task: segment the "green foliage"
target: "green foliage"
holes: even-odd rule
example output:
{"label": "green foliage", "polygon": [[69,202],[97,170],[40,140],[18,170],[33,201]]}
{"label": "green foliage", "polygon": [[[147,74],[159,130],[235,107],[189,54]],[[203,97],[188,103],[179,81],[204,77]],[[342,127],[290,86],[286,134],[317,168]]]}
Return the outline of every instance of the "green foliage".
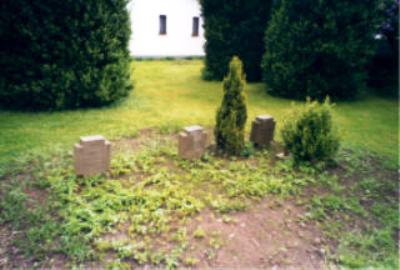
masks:
{"label": "green foliage", "polygon": [[4,196],[4,198],[0,202],[0,224],[2,224],[12,220],[18,225],[25,217],[24,213],[25,205],[27,198],[26,194],[22,190],[19,186],[18,188],[5,190],[8,192]]}
{"label": "green foliage", "polygon": [[105,269],[108,270],[130,270],[131,268],[130,264],[128,263],[122,262],[119,260],[115,261],[114,261],[106,265]]}
{"label": "green foliage", "polygon": [[380,28],[379,34],[382,35],[380,39],[376,40],[377,45],[377,49],[372,60],[369,65],[369,77],[368,84],[375,90],[376,94],[397,99],[399,95],[398,86],[399,62],[399,11],[400,3],[396,0],[383,0],[385,4],[382,13],[384,20]]}
{"label": "green foliage", "polygon": [[365,81],[367,76],[365,67],[374,51],[374,42],[373,37],[376,33],[380,22],[379,10],[382,0],[331,1],[327,0],[316,1],[310,0],[300,1],[282,0],[276,5],[265,35],[266,52],[262,62],[264,79],[268,86],[268,90],[271,94],[298,99],[303,99],[308,96],[314,98],[323,99],[328,95],[335,99],[346,99],[356,97],[365,87]]}
{"label": "green foliage", "polygon": [[[93,263],[87,260],[95,260],[96,265],[105,265],[103,259],[110,255],[118,260],[105,266],[109,269],[123,269],[129,266],[123,262],[172,268],[195,265],[198,260],[187,256],[186,250],[190,252],[190,241],[207,243],[206,255],[210,259],[215,258],[218,249],[223,247],[226,239],[211,231],[206,233],[202,228],[204,220],[194,217],[205,208],[214,215],[219,215],[224,223],[236,224],[234,217],[223,215],[227,213],[246,210],[268,194],[271,201],[294,194],[309,212],[306,216],[321,224],[324,228],[337,229],[332,242],[340,240],[338,254],[333,254],[335,262],[347,266],[354,265],[363,266],[383,264],[396,267],[396,244],[393,237],[398,229],[397,214],[396,179],[387,178],[397,171],[390,171],[379,163],[374,165],[382,169],[382,175],[370,174],[375,169],[370,162],[378,162],[369,155],[342,151],[339,158],[342,170],[324,171],[316,167],[300,166],[293,168],[291,160],[278,161],[272,166],[269,151],[258,151],[247,159],[233,158],[228,159],[210,154],[206,159],[193,162],[180,159],[176,154],[176,145],[169,140],[151,138],[141,144],[134,153],[118,147],[117,141],[109,175],[97,177],[79,178],[75,177],[72,169],[71,154],[64,153],[46,158],[37,158],[28,164],[16,166],[18,170],[25,168],[25,172],[14,170],[7,171],[0,179],[0,224],[18,231],[16,245],[27,257],[36,259],[48,261],[56,254],[64,254],[69,262],[82,264],[82,268]],[[319,185],[310,188],[319,192],[313,196],[300,193],[309,184]],[[199,222],[198,227],[189,235],[190,225]],[[353,238],[345,232],[356,230]],[[352,181],[342,183],[345,176]],[[39,199],[31,194],[42,194]],[[356,224],[363,224],[361,229]],[[321,194],[319,190],[327,191]]]}
{"label": "green foliage", "polygon": [[357,268],[363,268],[367,266],[374,268],[374,267],[382,269],[398,269],[399,265],[396,246],[397,244],[393,236],[393,232],[385,228],[383,229],[374,229],[363,234],[353,232],[345,234],[338,249],[340,255],[338,259],[341,265],[354,269]]}
{"label": "green foliage", "polygon": [[234,56],[229,66],[229,72],[223,83],[224,95],[221,106],[218,110],[216,118],[215,138],[218,149],[226,153],[239,155],[243,150],[245,145],[244,142],[244,130],[247,117],[247,112],[245,90],[246,85],[245,76],[243,73],[242,64],[239,58],[235,57]]}
{"label": "green foliage", "polygon": [[[74,262],[84,262],[97,256],[95,251],[109,249],[115,251],[120,258],[133,258],[139,265],[158,259],[152,257],[151,247],[137,243],[133,246],[129,239],[154,236],[169,232],[169,225],[174,217],[184,218],[198,213],[203,208],[203,203],[189,194],[188,190],[179,188],[181,184],[164,169],[154,169],[154,162],[164,160],[162,155],[169,152],[167,147],[157,144],[136,155],[129,153],[117,154],[112,161],[111,174],[116,177],[137,173],[146,177],[137,184],[132,179],[125,180],[102,177],[75,178],[70,162],[71,157],[67,155],[34,165],[33,174],[35,178],[32,188],[37,188],[46,193],[45,204],[37,205],[27,195],[17,182],[1,186],[5,196],[0,199],[0,224],[10,223],[19,228],[24,228],[21,238],[17,242],[18,246],[28,255],[38,259],[50,253],[60,253],[65,255]],[[106,245],[100,241],[103,235],[125,222],[129,222],[127,243],[114,243],[110,246]],[[178,251],[161,260],[176,265]],[[33,207],[27,208],[27,203]],[[183,237],[180,233],[179,240]]]}
{"label": "green foliage", "polygon": [[400,3],[395,0],[383,0],[384,2],[382,15],[384,20],[380,28],[381,39],[377,41],[377,49],[369,68],[369,81],[371,86],[376,88],[378,94],[395,98],[399,97],[398,88],[399,56],[399,13]]}
{"label": "green foliage", "polygon": [[237,1],[221,0],[201,0],[206,42],[205,49],[206,53],[205,64],[205,68],[203,71],[203,78],[208,79],[221,80],[226,73],[228,64],[232,56],[237,55],[243,60],[246,74],[249,81],[257,81],[261,79],[261,71],[260,66],[262,57],[264,50],[263,36],[269,17],[270,11],[273,0],[241,0]]}
{"label": "green foliage", "polygon": [[[109,251],[115,252],[120,259],[133,259],[140,264],[151,262],[173,266],[179,265],[181,251],[187,246],[187,232],[181,227],[174,233],[170,228],[177,220],[190,218],[200,212],[205,206],[219,214],[245,210],[252,198],[260,198],[269,193],[284,195],[294,193],[307,182],[303,175],[294,174],[287,165],[278,163],[276,171],[265,168],[257,171],[255,163],[268,164],[268,156],[263,152],[259,152],[250,160],[240,161],[234,159],[225,164],[224,159],[212,156],[203,161],[190,162],[180,159],[172,149],[175,149],[173,143],[155,141],[148,145],[141,151],[134,154],[128,151],[118,151],[113,157],[109,176],[78,178],[73,173],[70,154],[38,159],[29,164],[29,176],[23,181],[16,182],[0,181],[0,224],[10,224],[22,231],[16,245],[27,255],[41,260],[48,254],[64,254],[71,262],[78,263],[93,259],[98,259],[102,252]],[[173,245],[178,245],[174,251],[168,252],[152,247],[150,239],[165,237]],[[122,224],[126,229],[126,236],[122,242],[112,242],[102,237],[119,229]],[[25,191],[40,191],[44,198],[43,204],[37,204]],[[199,238],[205,237],[205,232],[200,228],[194,232],[194,237]],[[17,172],[11,172],[4,177],[16,177]],[[208,190],[220,192],[212,195]],[[32,185],[26,187],[26,182]]]}
{"label": "green foliage", "polygon": [[296,163],[303,161],[310,162],[324,161],[333,159],[339,148],[339,139],[334,129],[332,119],[331,105],[328,99],[322,104],[308,100],[304,106],[293,109],[290,116],[285,121],[281,131],[283,142],[285,147],[293,156]]}
{"label": "green foliage", "polygon": [[[43,259],[49,250],[56,250],[59,246],[54,242],[54,238],[59,237],[60,227],[50,216],[47,208],[41,205],[37,205],[35,201],[27,195],[24,191],[26,187],[25,182],[21,183],[16,181],[8,185],[8,184],[1,186],[4,196],[0,201],[0,225],[12,224],[14,230],[24,230],[23,234],[24,238],[15,240],[18,246],[23,246],[22,250],[25,255],[35,257],[39,259]],[[30,226],[26,227],[27,223]]]}
{"label": "green foliage", "polygon": [[205,238],[206,234],[206,233],[203,228],[199,227],[197,227],[195,231],[193,233],[193,237],[197,239],[201,239]]}
{"label": "green foliage", "polygon": [[200,261],[199,259],[191,257],[188,257],[184,259],[184,264],[190,267],[196,266]]}
{"label": "green foliage", "polygon": [[[5,170],[16,169],[15,165],[9,166],[3,163],[16,159],[25,158],[27,153],[37,153],[53,154],[56,145],[64,150],[69,150],[72,144],[83,134],[101,134],[111,139],[136,137],[139,130],[151,127],[155,129],[163,128],[172,131],[166,126],[180,127],[195,123],[208,127],[214,126],[215,117],[215,105],[221,103],[221,84],[217,82],[209,82],[199,79],[198,75],[204,64],[200,61],[161,61],[149,61],[135,62],[134,76],[136,80],[141,82],[138,91],[116,106],[101,109],[68,111],[64,112],[35,114],[0,111],[0,175]],[[337,103],[335,112],[337,124],[341,129],[346,131],[343,135],[343,145],[349,148],[364,148],[389,158],[393,165],[398,165],[398,139],[396,135],[398,130],[398,101],[379,98],[375,96],[369,96],[361,101],[350,103]],[[278,127],[281,123],[282,117],[289,109],[291,101],[265,95],[264,91],[265,87],[261,84],[248,83],[247,87],[249,112],[253,115],[264,112],[267,107],[268,112],[277,117]],[[174,106],[171,107],[171,96],[174,96]],[[251,122],[247,120],[246,129],[250,128]],[[245,148],[244,154],[248,154]]]}
{"label": "green foliage", "polygon": [[49,109],[61,109],[98,106],[109,104],[128,95],[131,88],[129,51],[127,47],[130,36],[130,26],[126,0],[77,0],[55,1],[48,0],[38,1],[17,0],[2,2],[0,12],[1,36],[0,65],[1,72],[0,81],[0,107],[24,110]]}
{"label": "green foliage", "polygon": [[245,210],[247,206],[242,200],[230,200],[217,197],[218,198],[212,198],[212,200],[210,200],[210,204],[213,210],[217,212],[217,213],[224,214],[233,212],[237,212]]}
{"label": "green foliage", "polygon": [[357,269],[371,268],[398,269],[399,265],[397,243],[397,233],[399,228],[398,217],[397,176],[396,169],[393,169],[393,178],[389,178],[383,164],[366,152],[358,153],[354,152],[348,153],[341,151],[339,155],[340,164],[345,171],[339,179],[334,175],[323,175],[324,181],[317,181],[325,189],[325,194],[313,196],[307,207],[310,211],[307,215],[320,223],[326,237],[337,243],[338,247],[332,256],[336,263],[346,268]]}
{"label": "green foliage", "polygon": [[362,215],[366,215],[365,211],[362,207],[357,199],[352,197],[350,198],[344,198],[340,196],[332,195],[328,195],[323,197],[315,196],[312,198],[311,205],[311,210],[312,208],[311,214],[313,218],[318,219],[323,219],[330,215],[334,213],[347,211],[356,214]]}

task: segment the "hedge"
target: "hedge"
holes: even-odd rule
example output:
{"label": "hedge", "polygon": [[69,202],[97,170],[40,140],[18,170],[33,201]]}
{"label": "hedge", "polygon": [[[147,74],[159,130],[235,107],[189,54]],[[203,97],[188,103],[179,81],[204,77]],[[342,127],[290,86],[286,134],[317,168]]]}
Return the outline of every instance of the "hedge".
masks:
{"label": "hedge", "polygon": [[130,74],[130,62],[128,48],[128,43],[130,36],[130,26],[126,0],[65,0],[61,1],[51,0],[32,1],[26,0],[14,0],[12,1],[2,1],[0,5],[0,67],[1,71],[0,80],[0,107],[24,110],[63,109],[98,106],[109,104],[126,96],[132,88]]}

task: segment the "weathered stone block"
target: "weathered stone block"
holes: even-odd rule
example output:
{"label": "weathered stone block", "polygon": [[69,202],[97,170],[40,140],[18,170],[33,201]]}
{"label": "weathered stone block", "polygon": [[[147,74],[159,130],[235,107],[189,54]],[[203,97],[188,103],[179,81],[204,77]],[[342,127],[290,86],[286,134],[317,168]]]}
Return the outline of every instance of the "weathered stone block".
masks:
{"label": "weathered stone block", "polygon": [[275,126],[276,124],[273,117],[269,115],[258,115],[252,124],[252,127],[250,139],[254,144],[257,147],[265,147],[269,146],[274,137]]}
{"label": "weathered stone block", "polygon": [[197,159],[201,157],[205,153],[208,143],[208,135],[201,126],[189,126],[191,127],[186,127],[183,131],[179,133],[178,142],[178,152],[179,156],[185,159]]}
{"label": "weathered stone block", "polygon": [[74,164],[76,175],[85,177],[92,176],[106,172],[110,168],[111,152],[111,144],[104,137],[99,135],[93,136],[80,137],[80,143],[74,146]]}

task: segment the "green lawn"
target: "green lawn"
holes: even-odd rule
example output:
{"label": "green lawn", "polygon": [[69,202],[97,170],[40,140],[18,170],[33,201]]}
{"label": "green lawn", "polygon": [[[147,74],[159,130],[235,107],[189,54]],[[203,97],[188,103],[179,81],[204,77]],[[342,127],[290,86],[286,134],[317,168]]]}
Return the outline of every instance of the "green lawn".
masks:
{"label": "green lawn", "polygon": [[[0,112],[0,164],[29,152],[49,152],[56,148],[71,149],[73,144],[83,135],[100,134],[112,139],[121,136],[131,136],[136,134],[141,128],[156,127],[166,132],[175,131],[186,125],[199,124],[210,126],[214,125],[215,111],[221,100],[222,88],[220,82],[204,82],[201,78],[202,60],[184,60],[180,61],[142,61],[133,63],[133,71],[135,83],[135,90],[127,100],[108,108],[49,113],[26,113]],[[392,163],[396,160],[398,152],[398,104],[396,100],[389,100],[375,97],[371,97],[361,101],[340,103],[336,107],[335,118],[343,138],[343,145],[347,147],[363,147],[387,157]],[[266,94],[264,84],[248,84],[249,120],[247,124],[248,132],[251,121],[257,114],[269,113],[276,117],[279,125],[285,114],[290,108],[291,101],[272,97]]]}

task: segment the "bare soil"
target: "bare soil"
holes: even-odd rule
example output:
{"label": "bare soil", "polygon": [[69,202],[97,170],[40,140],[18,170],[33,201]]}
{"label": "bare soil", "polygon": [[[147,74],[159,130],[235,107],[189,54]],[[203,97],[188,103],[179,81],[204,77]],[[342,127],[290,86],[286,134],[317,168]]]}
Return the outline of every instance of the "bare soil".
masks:
{"label": "bare soil", "polygon": [[[212,213],[207,211],[203,213],[191,223],[189,231],[192,232],[200,226],[207,234],[204,239],[197,239],[192,236],[186,256],[201,259],[196,268],[273,268],[292,267],[308,269],[322,269],[324,262],[324,257],[320,251],[324,241],[320,231],[312,224],[299,223],[299,217],[303,215],[305,210],[301,207],[297,206],[291,200],[279,201],[267,198],[247,211],[224,216],[216,216]],[[214,247],[210,243],[212,238],[222,247]]]}
{"label": "bare soil", "polygon": [[[297,205],[294,198],[282,200],[270,195],[264,199],[255,203],[245,211],[226,215],[218,215],[206,209],[191,220],[186,224],[189,240],[188,247],[183,255],[183,266],[200,269],[213,268],[256,268],[279,269],[283,268],[308,269],[321,269],[327,267],[326,247],[334,249],[334,244],[323,238],[322,232],[315,223],[306,223],[300,219],[306,212],[304,206]],[[4,225],[0,227],[0,269],[28,268],[35,267],[35,262],[23,256],[13,243],[19,232],[13,230],[10,226]],[[153,140],[177,140],[177,135],[161,135],[150,128],[139,132],[138,136],[134,138],[123,138],[113,143],[113,151],[127,149],[135,151],[148,144]],[[37,266],[47,268],[66,269],[68,264],[67,258],[54,254]],[[41,204],[47,195],[38,190],[30,188],[25,190],[28,196]],[[127,226],[123,226],[113,235],[106,236],[110,241],[127,237]],[[317,194],[323,194],[327,191],[310,188],[303,193],[304,197]],[[202,228],[205,232],[205,237],[200,239],[194,237],[194,231],[198,228]],[[98,261],[85,265],[91,268],[105,268]],[[185,258],[195,258],[199,261],[194,265],[185,264]],[[150,265],[140,266],[131,261],[134,268],[147,269],[155,267]],[[111,255],[103,261],[113,260],[113,256]],[[279,146],[272,146],[280,151]],[[342,173],[338,169],[337,174]]]}

